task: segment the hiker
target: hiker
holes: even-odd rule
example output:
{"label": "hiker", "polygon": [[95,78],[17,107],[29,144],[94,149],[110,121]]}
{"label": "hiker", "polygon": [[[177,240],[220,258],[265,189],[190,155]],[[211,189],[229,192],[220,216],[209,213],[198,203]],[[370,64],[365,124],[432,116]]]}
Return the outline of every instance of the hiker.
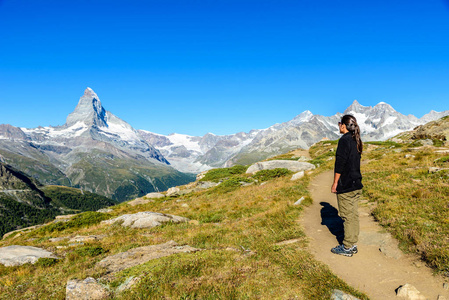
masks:
{"label": "hiker", "polygon": [[351,115],[344,115],[338,124],[340,132],[343,135],[338,142],[334,171],[334,181],[330,191],[337,194],[337,198],[339,214],[343,220],[344,234],[343,244],[337,246],[331,249],[332,253],[351,257],[358,252],[357,245],[359,229],[358,201],[362,193],[362,176],[360,170],[360,162],[363,149],[363,144],[360,135],[360,129],[355,117]]}

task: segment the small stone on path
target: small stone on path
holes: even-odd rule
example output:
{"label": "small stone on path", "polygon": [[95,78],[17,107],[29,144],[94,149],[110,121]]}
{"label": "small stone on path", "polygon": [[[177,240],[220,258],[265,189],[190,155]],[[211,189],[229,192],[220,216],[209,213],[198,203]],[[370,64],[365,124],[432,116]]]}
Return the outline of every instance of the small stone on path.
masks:
{"label": "small stone on path", "polygon": [[355,297],[340,290],[336,289],[334,289],[332,294],[331,296],[331,300],[360,300],[360,299]]}
{"label": "small stone on path", "polygon": [[407,283],[407,284],[400,286],[397,290],[397,296],[409,300],[426,300],[426,297],[422,295],[421,294],[414,286]]}

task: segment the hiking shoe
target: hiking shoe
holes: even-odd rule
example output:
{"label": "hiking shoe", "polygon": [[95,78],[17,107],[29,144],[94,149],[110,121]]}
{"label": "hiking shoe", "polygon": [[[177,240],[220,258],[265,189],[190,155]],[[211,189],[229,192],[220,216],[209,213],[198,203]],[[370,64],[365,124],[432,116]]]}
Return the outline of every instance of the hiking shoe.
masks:
{"label": "hiking shoe", "polygon": [[331,249],[331,251],[332,253],[346,256],[351,257],[353,256],[353,254],[352,250],[348,249],[345,248],[344,245],[339,245]]}
{"label": "hiking shoe", "polygon": [[353,254],[357,254],[358,252],[358,250],[357,245],[354,245],[350,248],[349,249]]}

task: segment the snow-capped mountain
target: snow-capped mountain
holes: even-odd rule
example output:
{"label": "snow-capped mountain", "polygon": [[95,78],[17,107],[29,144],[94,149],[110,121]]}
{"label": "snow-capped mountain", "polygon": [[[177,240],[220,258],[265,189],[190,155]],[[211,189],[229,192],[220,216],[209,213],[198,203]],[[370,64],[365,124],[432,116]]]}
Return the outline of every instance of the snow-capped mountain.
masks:
{"label": "snow-capped mountain", "polygon": [[291,120],[265,129],[260,129],[228,135],[220,136],[209,133],[203,136],[192,136],[180,134],[163,135],[144,130],[136,130],[127,123],[103,108],[99,98],[92,89],[87,88],[75,109],[68,117],[65,125],[56,127],[20,128],[9,125],[0,125],[0,160],[10,164],[47,184],[61,184],[78,187],[106,195],[120,200],[155,190],[163,190],[180,183],[189,181],[192,177],[182,173],[196,173],[216,167],[223,167],[238,164],[248,164],[301,147],[308,148],[313,144],[325,138],[333,140],[340,137],[337,124],[343,114],[351,114],[356,117],[361,128],[363,140],[384,140],[428,122],[449,115],[449,111],[439,112],[432,111],[419,119],[412,115],[406,116],[396,111],[388,104],[381,102],[373,107],[360,105],[356,100],[343,112],[330,116],[315,115],[309,111],[304,111]]}
{"label": "snow-capped mountain", "polygon": [[123,200],[157,190],[165,190],[174,185],[190,182],[193,176],[184,174],[171,167],[165,157],[153,146],[142,138],[141,134],[127,123],[103,108],[99,98],[92,89],[87,88],[84,93],[74,111],[68,115],[65,125],[56,127],[18,128],[8,125],[0,125],[0,153],[3,160],[46,184],[60,184],[78,187],[114,198],[118,200]]}
{"label": "snow-capped mountain", "polygon": [[305,111],[289,121],[274,125],[266,129],[253,130],[248,133],[241,132],[233,135],[217,136],[209,133],[202,137],[177,134],[173,134],[166,136],[141,130],[139,131],[146,140],[157,148],[178,170],[196,173],[215,167],[222,167],[237,164],[247,164],[300,147],[307,148],[324,138],[334,140],[340,137],[337,124],[344,114],[351,114],[356,117],[361,128],[362,136],[364,141],[385,140],[392,137],[401,132],[410,130],[417,126],[442,117],[449,114],[449,111],[439,112],[432,111],[419,119],[412,115],[406,116],[396,111],[388,104],[381,102],[373,107],[360,105],[356,100],[342,113],[338,113],[333,116],[314,115],[309,111]]}

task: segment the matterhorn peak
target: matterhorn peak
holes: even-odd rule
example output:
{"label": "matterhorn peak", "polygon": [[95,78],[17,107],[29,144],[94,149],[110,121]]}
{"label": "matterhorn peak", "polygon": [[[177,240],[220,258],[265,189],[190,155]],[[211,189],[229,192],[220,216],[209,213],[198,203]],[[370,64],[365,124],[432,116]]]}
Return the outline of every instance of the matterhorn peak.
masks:
{"label": "matterhorn peak", "polygon": [[98,100],[99,100],[99,99],[96,93],[89,87],[87,87],[84,92],[84,95],[83,96],[87,98],[94,98]]}
{"label": "matterhorn peak", "polygon": [[91,88],[87,87],[85,90],[83,95],[80,99],[78,104],[75,109],[72,113],[68,115],[66,122],[66,126],[71,126],[77,123],[81,122],[89,126],[95,125],[101,127],[107,127],[106,110],[102,106],[98,96]]}

